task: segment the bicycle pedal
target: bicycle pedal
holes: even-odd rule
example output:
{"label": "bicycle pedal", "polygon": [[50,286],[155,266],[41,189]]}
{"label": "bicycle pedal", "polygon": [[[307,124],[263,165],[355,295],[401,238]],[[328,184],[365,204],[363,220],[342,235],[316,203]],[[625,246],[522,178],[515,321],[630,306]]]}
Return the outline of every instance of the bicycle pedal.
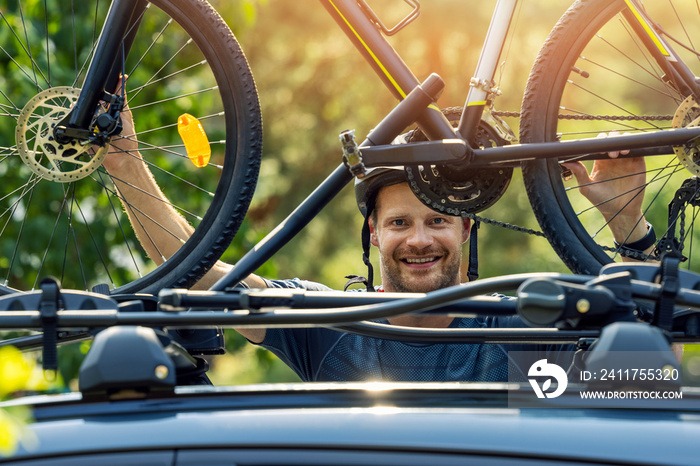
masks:
{"label": "bicycle pedal", "polygon": [[573,174],[571,170],[565,167],[560,165],[562,179],[565,181],[569,181],[573,178]]}

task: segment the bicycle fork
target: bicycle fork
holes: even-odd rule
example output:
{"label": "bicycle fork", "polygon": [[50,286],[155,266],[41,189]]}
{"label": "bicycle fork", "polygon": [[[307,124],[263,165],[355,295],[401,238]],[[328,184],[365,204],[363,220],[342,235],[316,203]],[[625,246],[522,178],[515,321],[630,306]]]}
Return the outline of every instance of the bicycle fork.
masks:
{"label": "bicycle fork", "polygon": [[[61,144],[77,139],[83,145],[90,143],[104,146],[108,137],[118,133],[122,129],[119,114],[124,104],[123,98],[112,94],[120,76],[124,71],[124,64],[147,4],[146,0],[114,0],[108,12],[80,93],[76,103],[71,110],[54,128],[54,137]],[[110,111],[102,115],[93,122],[96,110],[100,101],[104,101],[110,104]]]}

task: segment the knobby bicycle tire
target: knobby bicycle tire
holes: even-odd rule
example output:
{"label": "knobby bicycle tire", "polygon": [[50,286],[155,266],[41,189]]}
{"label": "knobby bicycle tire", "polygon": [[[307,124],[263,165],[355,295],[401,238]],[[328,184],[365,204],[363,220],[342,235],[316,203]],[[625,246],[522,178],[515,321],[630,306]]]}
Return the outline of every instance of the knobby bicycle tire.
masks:
{"label": "knobby bicycle tire", "polygon": [[[4,181],[0,190],[0,280],[4,290],[35,288],[38,280],[47,275],[58,277],[66,288],[89,289],[105,282],[113,293],[156,292],[164,287],[190,287],[212,266],[228,246],[244,218],[257,182],[262,146],[262,123],[256,87],[245,57],[234,35],[218,13],[204,0],[153,0],[143,15],[134,44],[121,71],[127,75],[126,94],[134,119],[139,151],[165,197],[151,201],[176,211],[195,229],[190,237],[177,237],[181,247],[158,268],[145,254],[124,211],[130,211],[141,223],[149,220],[138,205],[121,205],[114,180],[97,155],[85,155],[90,174],[72,177],[74,166],[67,162],[48,163],[49,155],[37,153],[60,150],[51,145],[37,121],[57,107],[70,107],[74,90],[80,88],[110,2],[74,2],[20,2],[5,9],[0,16],[0,75],[4,77],[0,99],[0,169]],[[188,112],[199,119],[211,146],[211,160],[201,169],[189,160],[177,130],[178,117]],[[159,244],[158,235],[174,235],[163,226],[141,241]],[[123,146],[126,134],[111,137],[111,148]],[[40,97],[34,107],[24,108],[38,93]],[[134,153],[122,153],[121,157],[134,157]]]}
{"label": "knobby bicycle tire", "polygon": [[[674,114],[680,111],[686,115],[684,126],[696,117],[697,108],[683,103],[687,96],[666,82],[662,71],[622,13],[627,9],[623,0],[579,0],[571,6],[554,28],[540,51],[530,74],[523,100],[520,138],[522,143],[577,139],[613,133],[639,133],[672,127]],[[615,244],[608,223],[597,207],[608,209],[607,218],[615,218],[614,214],[629,202],[642,197],[638,187],[644,186],[642,209],[645,219],[654,226],[659,240],[669,227],[669,203],[684,183],[698,173],[697,160],[689,150],[680,157],[673,153],[636,158],[636,165],[623,166],[621,156],[605,169],[610,177],[624,186],[621,197],[590,201],[581,193],[582,189],[606,186],[579,181],[554,160],[523,163],[524,181],[533,210],[547,238],[566,265],[575,273],[596,274],[603,264],[623,260],[623,254]],[[692,36],[700,21],[700,13],[687,2],[668,1],[645,3],[649,17],[662,28],[664,36],[692,71],[700,68]],[[681,253],[688,258],[683,267],[696,268],[692,247],[700,231],[693,228],[698,208],[689,203],[674,216],[673,235],[679,242]],[[637,255],[637,260],[650,260],[658,257]],[[588,171],[592,170],[591,161],[585,161]],[[614,175],[616,166],[621,172]]]}

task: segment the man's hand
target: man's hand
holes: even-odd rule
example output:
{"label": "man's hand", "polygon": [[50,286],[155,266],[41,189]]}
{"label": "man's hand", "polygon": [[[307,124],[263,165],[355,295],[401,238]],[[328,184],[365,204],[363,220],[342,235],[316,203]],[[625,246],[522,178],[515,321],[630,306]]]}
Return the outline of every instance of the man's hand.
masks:
{"label": "man's hand", "polygon": [[[611,152],[608,159],[595,160],[590,175],[582,162],[565,163],[564,166],[570,169],[578,181],[580,192],[601,212],[609,226],[617,243],[630,243],[645,237],[647,230],[646,223],[642,211],[646,180],[646,167],[644,158],[618,158],[619,152]],[[610,138],[620,134],[610,133]],[[629,151],[621,151],[623,155]],[[598,137],[608,137],[604,134]]]}

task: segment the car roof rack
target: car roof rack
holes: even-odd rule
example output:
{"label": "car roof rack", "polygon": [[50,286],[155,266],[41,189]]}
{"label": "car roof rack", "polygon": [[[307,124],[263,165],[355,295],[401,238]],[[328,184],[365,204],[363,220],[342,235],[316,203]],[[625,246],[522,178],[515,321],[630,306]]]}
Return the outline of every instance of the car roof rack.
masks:
{"label": "car roof rack", "polygon": [[[178,342],[178,330],[207,326],[212,334],[221,338],[219,327],[257,327],[324,326],[380,338],[416,341],[557,344],[572,343],[583,349],[598,345],[600,351],[635,349],[635,342],[644,341],[644,347],[662,352],[657,364],[669,365],[670,342],[699,341],[700,275],[663,263],[659,265],[643,264],[615,264],[604,268],[598,277],[560,274],[522,274],[481,280],[427,293],[416,294],[321,292],[276,289],[258,290],[235,288],[219,291],[163,290],[155,302],[154,297],[112,296],[75,290],[61,290],[56,280],[43,280],[38,291],[0,296],[0,329],[36,329],[43,332],[40,343],[36,337],[3,341],[0,345],[19,343],[25,347],[43,348],[45,369],[55,369],[55,351],[58,344],[94,336],[95,341],[81,368],[80,389],[87,396],[142,396],[146,394],[169,393],[186,377],[200,377],[207,369],[203,360],[192,356],[193,351]],[[381,319],[417,312],[448,313],[452,316],[503,316],[519,314],[532,328],[427,329],[386,325]],[[517,293],[514,298],[483,296],[496,291]]]}

